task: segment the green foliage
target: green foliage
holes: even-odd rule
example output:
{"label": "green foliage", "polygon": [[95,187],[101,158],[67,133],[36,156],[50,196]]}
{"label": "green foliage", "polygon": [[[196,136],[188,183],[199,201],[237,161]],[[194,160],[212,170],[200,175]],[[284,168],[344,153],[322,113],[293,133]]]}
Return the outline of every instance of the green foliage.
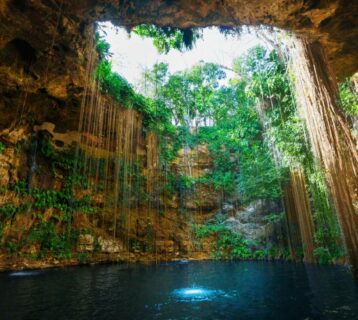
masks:
{"label": "green foliage", "polygon": [[96,237],[94,241],[94,252],[100,252],[102,248],[97,237]]}
{"label": "green foliage", "polygon": [[80,211],[87,213],[93,212],[93,209],[90,205],[90,196],[84,196],[80,199],[76,199],[70,189],[66,189],[63,191],[50,190],[34,188],[30,190],[29,194],[33,197],[34,200],[33,207],[41,210],[51,208],[56,209],[65,213],[64,215],[59,215],[57,219],[64,221],[71,221],[73,212]]}
{"label": "green foliage", "polygon": [[5,151],[6,147],[5,144],[0,141],[0,154],[1,154]]}
{"label": "green foliage", "polygon": [[[216,259],[238,259],[242,260],[253,259],[271,259],[279,257],[286,259],[289,259],[289,254],[288,250],[274,246],[269,249],[264,249],[258,244],[248,240],[246,240],[238,233],[232,231],[222,224],[219,224],[214,221],[211,223],[200,225],[196,224],[192,225],[192,231],[194,238],[194,244],[199,248],[201,248],[201,243],[204,238],[212,238],[212,256]],[[279,218],[283,218],[281,214]]]}
{"label": "green foliage", "polygon": [[[227,193],[241,193],[245,202],[261,198],[277,199],[280,195],[281,172],[273,163],[268,149],[262,140],[262,129],[259,123],[259,119],[254,108],[254,100],[244,93],[247,85],[245,81],[238,81],[227,87],[221,86],[220,81],[226,77],[225,72],[217,65],[210,63],[201,63],[189,70],[168,75],[168,66],[162,63],[155,65],[152,70],[146,71],[144,75],[145,87],[150,88],[153,98],[145,98],[135,93],[131,86],[119,75],[113,72],[110,61],[102,60],[97,68],[95,77],[99,80],[102,90],[112,96],[124,107],[134,108],[144,115],[144,125],[159,135],[161,165],[165,168],[174,160],[179,149],[184,146],[192,148],[197,144],[202,143],[208,144],[215,163],[213,173],[203,179],[207,183],[213,184],[218,191],[222,190]],[[142,36],[154,37],[163,48],[168,48],[176,45],[183,35],[180,30],[170,29],[159,29],[153,26],[141,26],[136,28],[136,32]],[[194,134],[188,130],[190,126],[200,127],[198,134]],[[211,128],[206,126],[207,122],[213,120],[216,124]],[[165,189],[173,191],[173,183],[168,183]],[[100,47],[108,51],[106,47],[100,42]]]}
{"label": "green foliage", "polygon": [[316,247],[318,248],[314,249],[314,257],[317,259],[318,263],[323,264],[328,264],[332,262],[332,257],[328,249],[329,248],[321,247]]}
{"label": "green foliage", "polygon": [[129,241],[129,247],[131,251],[142,251],[143,247],[142,248],[142,243],[137,240],[138,239],[130,238]]}
{"label": "green foliage", "polygon": [[263,141],[262,136],[262,128],[260,125],[258,116],[251,101],[241,95],[242,90],[246,87],[246,83],[236,83],[235,85],[220,92],[217,98],[223,103],[217,106],[217,110],[214,114],[215,123],[213,127],[201,129],[199,133],[200,140],[208,144],[209,149],[214,161],[214,171],[210,178],[217,190],[221,189],[228,193],[239,192],[242,197],[243,202],[249,202],[258,199],[276,199],[280,197],[280,182],[282,178],[280,168],[275,166],[268,148]]}
{"label": "green foliage", "polygon": [[277,149],[282,156],[283,164],[289,166],[306,165],[312,162],[312,156],[310,151],[310,147],[307,143],[305,138],[304,125],[297,113],[297,109],[286,70],[286,66],[280,61],[276,51],[269,52],[260,45],[249,50],[248,54],[241,57],[234,62],[234,67],[241,76],[245,78],[248,84],[245,90],[246,94],[254,99],[264,114],[262,119],[265,123],[265,139],[269,145]]}
{"label": "green foliage", "polygon": [[172,119],[176,125],[187,126],[191,125],[196,126],[211,116],[211,112],[214,107],[214,97],[216,92],[219,88],[219,81],[226,77],[225,73],[217,65],[210,63],[201,63],[188,70],[170,75],[167,72],[158,74],[157,70],[160,65],[154,65],[153,70],[146,72],[145,82],[152,82],[155,87],[155,98],[163,102],[170,111]]}
{"label": "green foliage", "polygon": [[196,239],[200,241],[204,238],[213,236],[215,238],[216,244],[214,251],[212,253],[214,258],[219,259],[231,259],[235,258],[240,259],[247,259],[251,258],[251,253],[246,242],[239,233],[234,233],[225,226],[221,224],[217,224],[213,224],[195,225],[192,226],[192,231]]}
{"label": "green foliage", "polygon": [[[1,226],[3,223],[4,219],[11,219],[17,214],[24,212],[31,212],[35,220],[28,236],[14,246],[14,244],[5,244],[5,246],[10,252],[14,247],[17,251],[29,243],[40,243],[40,250],[38,258],[48,255],[50,255],[58,259],[69,258],[74,250],[79,232],[71,228],[75,212],[92,213],[95,209],[92,204],[89,196],[79,197],[75,196],[75,188],[83,188],[85,180],[74,167],[80,168],[81,164],[76,162],[74,149],[63,152],[56,151],[52,146],[48,136],[44,135],[39,137],[38,146],[38,157],[42,157],[53,171],[54,176],[60,176],[63,182],[62,189],[32,188],[28,187],[27,181],[23,180],[19,180],[11,185],[9,189],[14,192],[21,200],[20,204],[8,203],[0,207],[0,212]],[[49,209],[53,209],[52,215],[44,220],[44,212]]]}
{"label": "green foliage", "polygon": [[31,242],[35,242],[40,244],[40,255],[50,255],[58,259],[64,259],[72,257],[72,252],[77,242],[78,234],[74,229],[69,228],[64,231],[57,231],[55,226],[52,222],[48,222],[42,221],[40,224],[31,229],[28,239]]}
{"label": "green foliage", "polygon": [[84,253],[82,252],[77,254],[77,259],[79,260],[80,264],[86,264],[88,260],[88,253]]}
{"label": "green foliage", "polygon": [[242,236],[238,234],[228,230],[219,234],[217,242],[217,247],[216,258],[225,259],[230,258],[246,260],[252,258],[251,253],[247,245]]}
{"label": "green foliage", "polygon": [[1,221],[0,222],[0,238],[2,238],[4,233],[4,229],[5,223]]}
{"label": "green foliage", "polygon": [[[91,205],[89,196],[84,196],[79,199],[74,196],[74,187],[81,187],[85,184],[82,177],[74,170],[75,160],[75,150],[70,150],[66,152],[59,152],[55,151],[47,137],[42,137],[39,142],[39,148],[40,154],[50,162],[52,168],[55,173],[61,170],[64,175],[64,185],[61,190],[34,188],[29,189],[25,180],[19,180],[10,187],[19,196],[29,196],[32,202],[16,207],[16,211],[23,211],[26,206],[31,206],[33,209],[42,211],[51,208],[58,210],[62,214],[56,215],[58,220],[63,221],[70,222],[74,213],[78,211],[89,213],[93,212],[94,209]],[[15,208],[10,206],[5,209],[9,212],[14,212]]]}
{"label": "green foliage", "polygon": [[23,141],[19,141],[21,142],[17,142],[15,146],[15,150],[16,154],[20,154],[22,150],[23,145]]}
{"label": "green foliage", "polygon": [[275,223],[282,220],[284,217],[284,212],[280,213],[272,213],[265,216],[264,216],[263,220],[269,223]]}
{"label": "green foliage", "polygon": [[[131,85],[120,75],[112,70],[112,64],[109,59],[111,55],[109,54],[110,45],[97,35],[97,50],[100,56],[100,63],[97,65],[94,76],[99,83],[102,91],[115,99],[121,107],[132,108],[140,112],[143,116],[143,124],[145,127],[162,135],[171,134],[173,133],[173,127],[171,122],[169,109],[158,99],[153,99],[145,97],[135,92]],[[155,76],[151,80],[157,87],[160,77],[164,77],[167,71],[167,65],[163,64],[159,64],[155,69],[154,67],[153,75],[148,73],[147,77]],[[137,27],[139,31],[141,28]]]}
{"label": "green foliage", "polygon": [[13,241],[9,241],[5,243],[5,248],[9,254],[17,254],[19,247],[17,243]]}
{"label": "green foliage", "polygon": [[252,257],[254,259],[260,260],[261,259],[267,258],[269,254],[268,250],[260,249],[258,249],[253,252]]}
{"label": "green foliage", "polygon": [[1,207],[0,208],[0,215],[3,216],[10,218],[12,218],[18,211],[18,207],[17,207],[12,204],[5,204]]}
{"label": "green foliage", "polygon": [[[235,70],[250,83],[246,88],[246,94],[254,98],[261,107],[266,125],[265,141],[279,151],[282,164],[288,167],[298,167],[303,169],[308,181],[308,190],[310,194],[315,226],[315,243],[317,249],[318,260],[323,261],[339,257],[342,253],[340,235],[337,219],[333,208],[322,171],[315,163],[311,148],[306,138],[305,127],[298,115],[285,64],[279,58],[275,51],[269,52],[262,47],[257,47],[250,50],[248,54],[235,61]],[[346,109],[354,105],[354,100],[348,87],[348,81],[341,85],[341,97]]]}
{"label": "green foliage", "polygon": [[27,184],[25,180],[19,180],[10,186],[10,187],[14,192],[20,196],[22,195],[26,195],[28,191],[27,188]]}
{"label": "green foliage", "polygon": [[127,108],[142,109],[144,104],[144,97],[136,94],[130,84],[122,77],[117,73],[112,70],[112,63],[106,60],[102,60],[97,66],[95,73],[95,77],[99,82],[101,86],[102,91],[107,94],[111,95],[120,105]]}
{"label": "green foliage", "polygon": [[[78,235],[76,231],[70,228],[70,224],[73,218],[73,214],[79,211],[88,213],[93,211],[88,195],[77,200],[68,188],[61,191],[41,189],[36,188],[32,189],[25,189],[22,179],[14,186],[14,190],[20,195],[26,195],[32,199],[30,203],[26,203],[19,206],[15,206],[11,204],[5,205],[0,209],[0,213],[4,214],[8,217],[12,217],[17,213],[22,212],[30,208],[39,212],[52,208],[56,210],[50,219],[63,223],[68,226],[66,231],[57,231],[53,221],[41,221],[33,226],[30,232],[28,241],[40,243],[40,256],[50,254],[58,259],[71,257],[71,253],[75,246]],[[42,219],[41,213],[39,216]]]}
{"label": "green foliage", "polygon": [[163,27],[152,25],[147,25],[143,24],[136,27],[132,29],[133,32],[142,37],[152,38],[154,45],[160,53],[168,53],[171,49],[175,49],[181,51],[185,49],[192,49],[196,41],[201,38],[202,34],[201,30],[197,29],[185,29],[173,27]]}
{"label": "green foliage", "polygon": [[214,224],[205,224],[201,225],[199,224],[196,224],[192,225],[192,231],[196,238],[200,239],[216,234],[221,232],[226,231],[226,227],[222,225]]}
{"label": "green foliage", "polygon": [[0,189],[0,195],[4,195],[8,190],[8,186],[1,186]]}
{"label": "green foliage", "polygon": [[110,46],[97,32],[96,37],[97,42],[96,47],[98,54],[99,52],[100,61],[95,70],[94,77],[99,83],[102,92],[111,96],[121,107],[134,109],[140,112],[143,116],[143,122],[144,126],[158,132],[165,132],[167,129],[170,130],[170,123],[169,114],[166,109],[159,101],[144,97],[144,96],[137,93],[134,90],[127,80],[117,73],[112,70],[112,62],[109,60],[111,56],[110,50]]}
{"label": "green foliage", "polygon": [[327,263],[344,255],[341,239],[341,232],[337,220],[333,206],[330,200],[329,193],[324,177],[323,172],[317,168],[312,172],[310,173],[308,183],[311,195],[311,199],[314,210],[313,218],[316,226],[315,235],[315,244],[317,247],[317,252],[315,251],[316,258],[321,263]]}
{"label": "green foliage", "polygon": [[282,174],[279,168],[273,165],[271,156],[267,152],[263,153],[257,150],[253,149],[253,152],[247,155],[242,155],[240,165],[240,174],[238,188],[243,198],[243,201],[247,203],[259,199],[276,200],[281,197],[281,190],[280,186],[282,179],[283,181]]}
{"label": "green foliage", "polygon": [[170,116],[176,127],[176,131],[160,139],[161,162],[165,167],[174,160],[179,149],[184,147],[193,149],[200,144],[207,144],[214,161],[214,168],[213,172],[202,178],[200,182],[212,184],[217,191],[231,194],[242,193],[244,202],[262,198],[277,199],[280,195],[280,184],[282,177],[280,169],[275,166],[268,148],[262,140],[262,128],[254,104],[255,100],[244,93],[248,83],[244,81],[233,82],[228,86],[221,85],[220,81],[226,77],[225,72],[217,65],[210,63],[201,63],[188,70],[169,75],[167,65],[161,64],[155,65],[152,70],[146,71],[144,75],[146,88],[150,88],[153,97],[161,102],[164,109],[170,110]]}
{"label": "green foliage", "polygon": [[169,112],[161,102],[153,99],[147,98],[135,92],[130,84],[122,77],[117,73],[113,71],[111,62],[104,60],[102,60],[97,66],[95,73],[95,77],[99,82],[103,92],[111,96],[118,102],[120,106],[127,108],[132,108],[140,112],[143,116],[143,122],[144,126],[154,131],[163,133],[171,130],[171,126]]}
{"label": "green foliage", "polygon": [[339,94],[341,102],[342,107],[346,115],[350,117],[354,117],[358,116],[358,97],[353,88],[350,79],[346,79],[346,80],[342,82],[339,86]]}
{"label": "green foliage", "polygon": [[52,160],[54,160],[56,156],[56,153],[53,147],[50,142],[49,138],[45,136],[40,139],[40,151],[43,156]]}
{"label": "green foliage", "polygon": [[103,39],[97,31],[96,34],[96,49],[99,56],[100,60],[108,60],[112,55],[112,53],[110,51],[110,44]]}

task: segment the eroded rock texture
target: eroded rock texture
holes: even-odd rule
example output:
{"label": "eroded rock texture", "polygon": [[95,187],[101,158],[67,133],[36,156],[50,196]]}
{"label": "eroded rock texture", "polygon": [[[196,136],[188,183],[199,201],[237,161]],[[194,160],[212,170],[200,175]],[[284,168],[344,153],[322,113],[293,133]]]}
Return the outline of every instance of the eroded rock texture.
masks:
{"label": "eroded rock texture", "polygon": [[358,67],[357,41],[358,32],[357,23],[357,2],[340,0],[326,1],[311,0],[293,1],[284,0],[272,1],[255,0],[187,1],[156,1],[84,0],[80,1],[52,0],[27,1],[21,0],[2,0],[0,7],[0,57],[1,65],[0,74],[2,87],[14,90],[20,86],[30,92],[42,91],[59,100],[64,100],[74,96],[82,86],[83,66],[86,56],[86,35],[91,32],[93,22],[100,20],[111,20],[116,24],[131,27],[141,23],[156,23],[162,25],[173,25],[183,27],[221,25],[232,26],[245,24],[252,25],[263,24],[288,29],[321,42],[327,51],[330,61],[339,76],[351,75]]}

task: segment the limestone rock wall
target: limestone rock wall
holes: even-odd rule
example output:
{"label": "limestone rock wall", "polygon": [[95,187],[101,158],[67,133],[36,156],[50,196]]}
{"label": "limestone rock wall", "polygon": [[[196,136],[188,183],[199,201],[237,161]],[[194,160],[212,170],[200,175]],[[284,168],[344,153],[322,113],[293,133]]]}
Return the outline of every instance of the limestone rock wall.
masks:
{"label": "limestone rock wall", "polygon": [[[72,172],[66,172],[58,168],[56,161],[61,162],[61,154],[68,151],[80,142],[80,134],[75,130],[70,129],[59,131],[54,123],[48,121],[40,123],[25,117],[20,122],[3,130],[0,135],[1,146],[0,157],[0,269],[75,264],[85,257],[87,262],[96,262],[118,260],[168,260],[184,258],[208,258],[210,252],[195,249],[192,244],[192,224],[205,222],[212,217],[218,207],[218,203],[215,191],[209,187],[190,191],[190,197],[186,198],[184,208],[191,212],[182,212],[179,193],[170,199],[162,199],[162,204],[151,201],[140,204],[130,203],[129,207],[116,209],[116,213],[108,206],[108,195],[104,190],[81,187],[75,190],[73,201],[89,195],[91,199],[90,204],[95,211],[89,214],[79,210],[71,214],[71,221],[69,225],[65,219],[66,213],[55,203],[51,202],[51,197],[62,197],[68,176]],[[41,237],[48,237],[42,232],[53,232],[50,230],[44,231],[43,226],[53,227],[55,232],[63,235],[68,226],[78,234],[77,243],[68,258],[59,258],[50,250],[43,254],[44,239],[32,239],[34,231],[41,230]],[[137,135],[142,139],[136,142],[136,147],[131,149],[132,157],[142,163],[144,176],[149,179],[148,175],[158,164],[158,154],[155,135],[151,133]],[[191,165],[197,173],[200,169],[202,174],[211,169],[212,162],[205,147],[200,153],[200,159],[191,159]],[[180,155],[172,170],[178,170],[177,163],[181,166],[182,173],[187,170]],[[113,238],[113,214],[117,215],[117,234]],[[40,190],[43,194],[39,199],[28,190]],[[96,155],[102,154],[104,150],[97,149]],[[44,201],[43,206],[33,201]],[[52,152],[58,153],[53,159]],[[43,141],[50,144],[49,148]],[[144,128],[137,128],[140,132]],[[30,104],[29,108],[36,107]]]}
{"label": "limestone rock wall", "polygon": [[[210,155],[207,145],[199,145],[192,148],[185,147],[185,148],[179,150],[178,156],[172,165],[172,172],[179,176],[184,176],[192,180],[198,179],[203,177],[211,172],[213,168],[213,160]],[[207,183],[197,182],[191,186],[185,186],[185,182],[183,182],[179,187],[180,191],[176,199],[176,206],[179,206],[185,209],[193,210],[208,211],[219,208],[222,200],[219,191],[215,190],[213,186]]]}

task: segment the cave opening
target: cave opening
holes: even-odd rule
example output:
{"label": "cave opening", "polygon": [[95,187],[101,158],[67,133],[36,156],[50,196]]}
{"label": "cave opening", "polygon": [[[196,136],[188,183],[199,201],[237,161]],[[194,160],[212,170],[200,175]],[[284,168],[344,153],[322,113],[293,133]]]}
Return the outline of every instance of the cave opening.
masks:
{"label": "cave opening", "polygon": [[[358,108],[356,65],[350,42],[356,34],[331,18],[344,10],[340,4],[312,3],[284,5],[281,0],[269,8],[251,3],[238,12],[230,1],[217,4],[162,1],[159,16],[152,2],[124,1],[117,3],[100,0],[80,4],[42,0],[41,5],[19,1],[0,5],[0,15],[7,23],[0,22],[0,190],[0,269],[15,272],[0,274],[0,282],[9,294],[0,304],[10,318],[32,315],[48,318],[55,308],[70,318],[83,319],[93,316],[103,320],[117,315],[124,319],[182,318],[235,319],[238,313],[245,319],[278,318],[302,319],[320,317],[330,319],[353,318],[358,314],[356,289],[351,276],[357,277],[358,267],[357,199],[358,165],[356,133]],[[105,263],[122,262],[118,264],[66,270],[17,272],[16,269]],[[19,295],[29,277],[37,289],[52,291],[51,302],[42,293],[32,294],[32,285]],[[24,24],[13,19],[14,29],[6,15],[23,17]],[[49,310],[37,310],[41,299],[45,299]],[[295,19],[283,17],[278,8]],[[340,26],[346,32],[338,37]],[[336,47],[344,48],[339,55]]]}
{"label": "cave opening", "polygon": [[[103,186],[105,196],[110,198],[105,205],[106,211],[102,218],[103,225],[106,219],[114,238],[120,238],[129,251],[141,251],[156,260],[169,259],[174,255],[184,258],[236,258],[288,256],[301,259],[302,244],[290,251],[286,242],[281,186],[284,182],[284,168],[275,162],[263,130],[264,120],[259,117],[255,99],[264,100],[262,92],[267,65],[276,63],[276,69],[280,68],[279,56],[270,49],[252,32],[243,31],[245,39],[240,41],[239,30],[231,28],[195,30],[190,38],[193,43],[186,43],[184,39],[188,32],[173,28],[163,30],[154,26],[139,26],[129,36],[125,30],[117,29],[108,24],[102,24],[97,33],[97,52],[101,58],[98,64],[89,61],[89,74],[95,74],[97,84],[92,84],[93,79],[89,76],[89,93],[82,102],[80,125],[80,142],[87,151],[83,156],[84,172],[94,172],[94,187],[97,193],[98,185]],[[117,107],[103,100],[100,94],[104,91],[125,108],[119,113]],[[214,236],[217,240],[213,247],[203,248],[203,244]],[[250,94],[250,85],[256,72],[256,86]],[[162,229],[167,219],[174,221],[172,226]],[[99,155],[114,156],[117,164]],[[223,237],[227,237],[227,244],[221,244]],[[246,53],[245,57],[239,58],[239,52]],[[173,232],[179,226],[184,230]],[[123,73],[132,81],[130,85]],[[137,182],[140,174],[145,178]],[[153,39],[144,39],[150,34]],[[265,88],[268,97],[270,89]],[[146,219],[140,218],[145,213]]]}

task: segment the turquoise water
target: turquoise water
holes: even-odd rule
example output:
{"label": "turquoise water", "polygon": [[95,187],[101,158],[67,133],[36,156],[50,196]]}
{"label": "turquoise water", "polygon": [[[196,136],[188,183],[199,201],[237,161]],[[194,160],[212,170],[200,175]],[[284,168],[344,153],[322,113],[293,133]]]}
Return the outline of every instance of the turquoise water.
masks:
{"label": "turquoise water", "polygon": [[317,266],[280,262],[183,262],[155,265],[107,265],[78,267],[40,271],[5,273],[0,274],[0,320],[31,319],[118,319],[122,320],[133,319],[287,319],[358,319],[358,288],[345,268],[334,266]]}

